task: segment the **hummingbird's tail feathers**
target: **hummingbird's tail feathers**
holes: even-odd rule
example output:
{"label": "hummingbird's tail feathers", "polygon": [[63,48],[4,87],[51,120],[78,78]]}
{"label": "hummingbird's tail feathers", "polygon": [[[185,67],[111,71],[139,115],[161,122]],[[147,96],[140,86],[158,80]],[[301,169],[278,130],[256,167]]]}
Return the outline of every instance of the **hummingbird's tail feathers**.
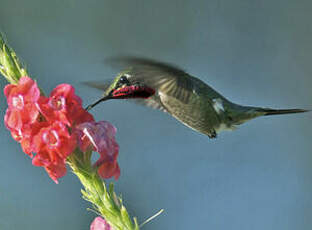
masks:
{"label": "hummingbird's tail feathers", "polygon": [[311,110],[297,109],[273,109],[261,108],[256,110],[259,112],[263,112],[264,113],[263,116],[274,115],[290,114],[297,113],[301,113],[308,112]]}

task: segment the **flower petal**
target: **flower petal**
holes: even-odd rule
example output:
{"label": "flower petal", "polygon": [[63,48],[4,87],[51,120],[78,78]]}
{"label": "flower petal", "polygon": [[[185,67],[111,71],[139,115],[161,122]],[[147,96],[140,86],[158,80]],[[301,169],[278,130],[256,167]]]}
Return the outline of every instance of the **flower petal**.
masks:
{"label": "flower petal", "polygon": [[90,230],[113,230],[111,226],[106,222],[106,220],[99,216],[100,217],[96,217],[93,221],[90,226]]}
{"label": "flower petal", "polygon": [[120,170],[117,161],[119,147],[115,139],[116,129],[113,125],[108,122],[104,121],[98,122],[86,122],[76,126],[75,132],[78,137],[78,142],[81,150],[84,151],[89,148],[96,150],[100,154],[100,158],[95,162],[94,167],[98,168],[98,172],[102,178],[109,178],[114,176],[116,180],[118,179],[120,174]]}

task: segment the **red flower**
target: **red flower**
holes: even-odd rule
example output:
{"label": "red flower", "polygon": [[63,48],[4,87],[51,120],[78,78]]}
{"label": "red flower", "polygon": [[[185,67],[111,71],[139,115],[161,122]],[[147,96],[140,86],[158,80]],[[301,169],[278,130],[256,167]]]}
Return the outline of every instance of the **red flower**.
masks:
{"label": "red flower", "polygon": [[15,131],[20,132],[24,124],[31,124],[35,122],[39,114],[37,107],[36,109],[36,104],[40,96],[40,91],[35,82],[31,78],[27,77],[22,77],[19,81],[18,85],[8,84],[4,89],[4,93],[7,99],[8,107],[5,117],[5,124],[9,130],[15,129]]}
{"label": "red flower", "polygon": [[95,162],[94,166],[98,168],[98,172],[101,177],[106,179],[107,178],[113,177],[117,180],[120,175],[120,169],[118,164],[117,159],[119,148],[118,144],[115,140],[116,128],[108,122],[104,121],[98,122],[87,122],[76,126],[76,132],[78,136],[78,142],[80,147],[82,151],[86,151],[86,149],[90,148],[96,151],[100,154],[100,158]]}
{"label": "red flower", "polygon": [[[107,122],[101,122],[95,123],[92,115],[82,108],[82,100],[76,95],[73,87],[67,84],[62,84],[56,87],[51,93],[49,98],[40,95],[40,91],[35,81],[28,77],[22,77],[17,85],[10,84],[5,87],[4,92],[8,103],[8,107],[4,119],[6,127],[10,130],[13,138],[21,144],[23,151],[31,157],[33,165],[44,167],[51,178],[57,183],[59,178],[66,174],[66,158],[73,152],[77,145],[77,134],[79,137],[79,146],[84,152],[88,147],[100,153],[100,158],[94,165],[98,170],[101,177],[106,178],[114,177],[118,179],[120,171],[117,161],[118,151],[118,145],[114,138],[116,131],[115,127]],[[36,153],[34,159],[32,153]]]}
{"label": "red flower", "polygon": [[51,179],[57,184],[58,184],[58,178],[59,178],[65,175],[67,170],[66,169],[66,158],[62,158],[57,155],[54,155],[53,158],[54,158],[52,162],[51,159],[51,157],[49,152],[45,151],[41,151],[37,153],[37,155],[33,158],[32,163],[33,165],[41,167],[44,167]]}
{"label": "red flower", "polygon": [[107,179],[113,177],[114,177],[117,181],[120,175],[120,169],[118,163],[117,164],[118,151],[116,151],[113,156],[113,160],[109,159],[106,154],[100,152],[100,158],[95,164],[98,168],[98,172],[101,177],[105,179]]}
{"label": "red flower", "polygon": [[22,77],[17,85],[11,84],[7,85],[4,89],[4,93],[7,99],[8,104],[8,108],[5,115],[4,120],[6,126],[11,132],[12,137],[22,145],[23,151],[31,157],[32,157],[33,148],[31,144],[33,135],[35,135],[40,129],[40,125],[36,122],[38,118],[39,114],[36,104],[40,96],[40,91],[36,83],[31,78],[27,77]]}
{"label": "red flower", "polygon": [[52,153],[52,152],[62,157],[66,157],[72,152],[76,145],[76,140],[75,136],[70,134],[67,128],[62,122],[56,121],[55,122],[48,126],[43,128],[41,128],[40,132],[34,137],[34,141],[35,151],[38,152],[44,150],[45,150]]}
{"label": "red flower", "polygon": [[88,121],[92,121],[94,120],[91,114],[90,114],[82,108],[82,100],[75,94],[75,90],[71,85],[65,84],[61,84],[56,87],[51,93],[49,98],[45,97],[40,97],[38,104],[40,111],[44,116],[47,120],[52,122],[56,120],[61,121],[65,124],[71,127],[72,125]]}
{"label": "red flower", "polygon": [[33,156],[33,154],[31,153],[35,152],[35,150],[33,144],[33,137],[39,132],[41,128],[47,126],[47,122],[37,122],[30,125],[28,124],[23,125],[23,127],[19,130],[12,129],[11,132],[11,134],[13,138],[14,139],[21,144],[21,146],[24,152],[32,158]]}
{"label": "red flower", "polygon": [[33,143],[34,149],[37,153],[33,160],[33,164],[37,166],[43,166],[46,170],[51,178],[57,183],[57,179],[62,176],[66,174],[66,169],[65,164],[67,156],[68,156],[72,153],[76,146],[76,136],[70,134],[66,126],[62,123],[56,120],[55,122],[46,127],[41,128],[38,134],[33,137]]}
{"label": "red flower", "polygon": [[96,217],[93,221],[90,226],[90,230],[113,230],[111,226],[106,222],[106,220],[99,216],[100,217]]}

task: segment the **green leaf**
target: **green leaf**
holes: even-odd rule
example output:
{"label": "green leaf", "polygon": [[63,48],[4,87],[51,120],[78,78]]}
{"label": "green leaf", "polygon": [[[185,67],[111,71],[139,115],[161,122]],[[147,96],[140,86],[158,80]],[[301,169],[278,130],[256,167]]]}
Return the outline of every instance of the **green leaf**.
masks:
{"label": "green leaf", "polygon": [[120,210],[123,222],[124,222],[129,229],[133,229],[133,223],[132,223],[128,213],[125,207],[125,206],[122,205],[121,210]]}

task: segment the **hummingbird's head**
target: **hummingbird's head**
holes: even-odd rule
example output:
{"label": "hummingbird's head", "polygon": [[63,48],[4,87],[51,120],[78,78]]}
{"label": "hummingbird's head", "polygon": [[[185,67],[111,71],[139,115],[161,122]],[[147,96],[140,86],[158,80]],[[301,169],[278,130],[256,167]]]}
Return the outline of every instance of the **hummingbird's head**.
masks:
{"label": "hummingbird's head", "polygon": [[140,82],[136,81],[134,77],[132,77],[130,70],[129,70],[121,72],[117,75],[113,81],[105,91],[102,98],[93,104],[89,105],[86,110],[88,110],[92,108],[99,103],[106,100],[113,99],[130,99],[141,98],[146,99],[155,94],[155,90]]}
{"label": "hummingbird's head", "polygon": [[109,97],[106,99],[124,99],[137,98],[141,98],[145,99],[155,94],[155,90],[140,82],[135,81],[133,77],[132,76],[130,71],[124,71],[120,73],[119,73],[116,77],[112,83],[104,93],[104,97]]}

